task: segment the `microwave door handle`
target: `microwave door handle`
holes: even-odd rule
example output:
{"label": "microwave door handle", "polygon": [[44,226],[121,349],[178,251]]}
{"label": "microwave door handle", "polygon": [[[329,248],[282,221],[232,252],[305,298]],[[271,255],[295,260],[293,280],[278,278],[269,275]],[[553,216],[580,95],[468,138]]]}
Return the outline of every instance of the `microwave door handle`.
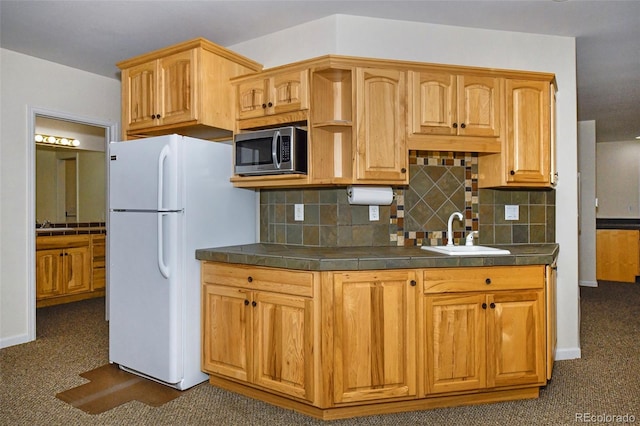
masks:
{"label": "microwave door handle", "polygon": [[281,165],[279,150],[281,136],[280,135],[280,131],[276,131],[273,137],[272,142],[272,158],[274,163],[276,167],[276,169],[280,169]]}

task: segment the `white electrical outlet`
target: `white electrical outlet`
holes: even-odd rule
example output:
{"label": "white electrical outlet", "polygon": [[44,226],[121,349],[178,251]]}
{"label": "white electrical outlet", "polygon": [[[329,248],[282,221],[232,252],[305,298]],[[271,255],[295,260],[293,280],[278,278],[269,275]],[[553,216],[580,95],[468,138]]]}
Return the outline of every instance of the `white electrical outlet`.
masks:
{"label": "white electrical outlet", "polygon": [[519,205],[505,205],[505,220],[519,220]]}
{"label": "white electrical outlet", "polygon": [[297,221],[304,221],[304,204],[295,204],[294,207],[294,220]]}
{"label": "white electrical outlet", "polygon": [[379,221],[379,206],[377,205],[370,205],[369,208],[369,220],[372,221]]}

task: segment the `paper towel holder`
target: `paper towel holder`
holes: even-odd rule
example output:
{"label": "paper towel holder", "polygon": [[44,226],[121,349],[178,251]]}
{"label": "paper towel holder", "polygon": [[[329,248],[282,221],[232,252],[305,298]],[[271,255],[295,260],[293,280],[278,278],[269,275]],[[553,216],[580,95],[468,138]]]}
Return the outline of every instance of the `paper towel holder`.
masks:
{"label": "paper towel holder", "polygon": [[[349,204],[362,205],[389,205],[395,200],[397,196],[396,192],[393,188],[386,186],[370,186],[362,185],[360,186],[348,186],[346,189],[347,196]],[[354,195],[354,190],[357,191],[363,190],[366,191],[379,191],[388,193],[391,192],[391,198],[380,201],[373,202],[353,202],[352,199]]]}

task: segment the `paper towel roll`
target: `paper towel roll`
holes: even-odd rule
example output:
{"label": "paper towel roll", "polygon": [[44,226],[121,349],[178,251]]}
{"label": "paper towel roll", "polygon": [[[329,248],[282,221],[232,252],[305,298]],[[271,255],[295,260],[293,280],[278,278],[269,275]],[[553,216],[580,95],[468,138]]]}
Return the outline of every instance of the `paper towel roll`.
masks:
{"label": "paper towel roll", "polygon": [[348,200],[349,204],[358,205],[390,205],[393,200],[393,191],[391,187],[356,186],[358,187],[351,186],[347,188]]}

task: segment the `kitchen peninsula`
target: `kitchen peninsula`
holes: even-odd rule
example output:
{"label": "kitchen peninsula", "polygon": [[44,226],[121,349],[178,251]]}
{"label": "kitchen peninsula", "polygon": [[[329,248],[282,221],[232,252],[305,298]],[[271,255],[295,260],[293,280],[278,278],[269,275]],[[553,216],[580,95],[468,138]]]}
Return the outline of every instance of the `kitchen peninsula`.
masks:
{"label": "kitchen peninsula", "polygon": [[375,414],[531,398],[536,398],[551,376],[555,346],[555,262],[559,249],[558,244],[529,244],[500,246],[512,254],[497,256],[448,256],[422,250],[418,247],[311,247],[271,244],[248,245],[196,250],[196,258],[202,261],[202,297],[203,370],[210,374],[210,384],[325,420]]}

